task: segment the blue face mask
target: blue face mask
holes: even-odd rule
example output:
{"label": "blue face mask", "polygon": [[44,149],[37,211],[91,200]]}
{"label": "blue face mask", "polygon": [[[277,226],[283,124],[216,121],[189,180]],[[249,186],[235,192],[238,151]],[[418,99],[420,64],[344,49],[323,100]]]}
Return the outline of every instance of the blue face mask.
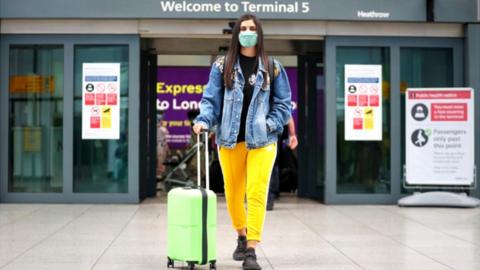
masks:
{"label": "blue face mask", "polygon": [[257,33],[255,32],[240,32],[239,37],[239,41],[241,45],[242,46],[247,48],[255,46],[257,43]]}

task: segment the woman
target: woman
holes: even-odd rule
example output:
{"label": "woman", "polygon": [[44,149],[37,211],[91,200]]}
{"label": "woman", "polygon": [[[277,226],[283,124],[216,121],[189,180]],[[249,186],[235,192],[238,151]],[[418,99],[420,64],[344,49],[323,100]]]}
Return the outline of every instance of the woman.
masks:
{"label": "woman", "polygon": [[[232,37],[227,55],[218,59],[212,66],[209,79],[200,104],[200,113],[194,121],[193,131],[198,134],[202,130],[218,125],[216,137],[224,181],[227,205],[233,226],[238,235],[237,246],[233,254],[233,260],[243,261],[243,269],[261,269],[256,260],[255,248],[261,239],[266,210],[266,203],[270,176],[275,159],[277,138],[290,118],[291,93],[287,76],[285,71],[278,61],[274,61],[274,78],[269,78],[269,59],[265,53],[262,27],[257,17],[251,14],[245,14],[238,19],[232,31]],[[270,80],[275,80],[273,84],[275,89],[270,89]],[[246,196],[248,214],[245,208],[245,194]]]}

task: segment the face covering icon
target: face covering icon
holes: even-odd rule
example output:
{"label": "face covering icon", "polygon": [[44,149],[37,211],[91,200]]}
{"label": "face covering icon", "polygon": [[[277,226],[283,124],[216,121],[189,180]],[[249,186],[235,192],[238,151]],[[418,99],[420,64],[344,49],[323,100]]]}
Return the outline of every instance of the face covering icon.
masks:
{"label": "face covering icon", "polygon": [[242,46],[246,48],[255,46],[257,43],[257,33],[255,32],[241,32],[239,35],[239,41]]}

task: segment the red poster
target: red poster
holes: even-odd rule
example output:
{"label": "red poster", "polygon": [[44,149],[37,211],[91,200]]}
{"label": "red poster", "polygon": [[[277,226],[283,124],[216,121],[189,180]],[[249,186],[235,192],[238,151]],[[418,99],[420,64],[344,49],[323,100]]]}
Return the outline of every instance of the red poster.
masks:
{"label": "red poster", "polygon": [[468,117],[467,116],[467,103],[432,103],[431,105],[432,117],[432,121],[467,121]]}
{"label": "red poster", "polygon": [[372,95],[369,97],[370,105],[370,106],[374,107],[378,107],[379,105],[379,96],[377,95]]}
{"label": "red poster", "polygon": [[412,99],[470,99],[471,95],[471,91],[460,91],[456,90],[448,91],[432,91],[410,90],[409,93],[409,98]]}
{"label": "red poster", "polygon": [[99,105],[105,105],[106,103],[106,95],[104,94],[96,94],[96,104]]}
{"label": "red poster", "polygon": [[368,95],[359,95],[359,106],[369,106],[368,101]]}
{"label": "red poster", "polygon": [[110,93],[108,94],[107,95],[107,104],[110,105],[117,105],[117,94],[115,93]]}
{"label": "red poster", "polygon": [[91,93],[85,93],[85,105],[95,105],[95,94]]}
{"label": "red poster", "polygon": [[353,129],[358,130],[364,129],[363,128],[363,118],[353,118]]}
{"label": "red poster", "polygon": [[357,106],[357,95],[348,95],[348,106]]}
{"label": "red poster", "polygon": [[100,128],[100,117],[90,117],[90,128]]}

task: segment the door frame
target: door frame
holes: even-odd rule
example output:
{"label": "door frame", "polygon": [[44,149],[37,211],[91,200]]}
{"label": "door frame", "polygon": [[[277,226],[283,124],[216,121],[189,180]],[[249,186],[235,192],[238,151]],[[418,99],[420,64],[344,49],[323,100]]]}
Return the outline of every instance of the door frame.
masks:
{"label": "door frame", "polygon": [[[464,55],[463,38],[428,38],[406,37],[336,37],[328,36],[325,38],[326,92],[326,161],[326,185],[325,204],[396,204],[399,199],[407,194],[401,194],[402,175],[400,134],[401,130],[400,121],[401,106],[400,79],[400,48],[406,47],[415,48],[453,48],[453,87],[463,86]],[[391,186],[390,193],[384,194],[337,194],[337,120],[336,107],[337,103],[336,96],[336,47],[384,47],[389,48],[390,62],[390,131],[391,153],[390,176]]]}
{"label": "door frame", "polygon": [[141,53],[140,68],[140,90],[139,133],[139,156],[140,160],[139,165],[139,171],[140,199],[156,196],[157,188],[156,170],[157,164],[156,142],[157,137],[156,122],[156,98],[157,54],[155,50],[147,49],[142,49]]}
{"label": "door frame", "polygon": [[[323,117],[316,112],[324,105],[316,103],[319,92],[317,86],[317,77],[319,65],[324,69],[324,75],[325,77],[324,60],[324,54],[320,53],[307,53],[302,55],[298,55],[298,62],[297,66],[298,78],[298,139],[299,143],[298,148],[298,196],[309,198],[320,201],[324,201],[325,185],[325,163],[320,164],[322,154],[325,161],[325,148],[321,152],[317,147],[318,129],[317,125],[318,121],[317,117]],[[319,165],[323,166],[323,175],[319,175],[318,170]],[[323,138],[325,138],[325,126],[323,126]],[[323,86],[323,93],[325,93],[325,83]],[[325,139],[322,143],[325,147]],[[324,110],[323,118],[326,112]]]}
{"label": "door frame", "polygon": [[[129,45],[129,95],[128,126],[129,130],[138,131],[139,127],[138,119],[139,103],[139,77],[140,39],[138,35],[48,35],[1,35],[0,50],[0,70],[5,71],[0,74],[0,129],[0,145],[2,150],[0,154],[0,202],[34,203],[139,203],[139,162],[139,151],[138,147],[139,141],[138,132],[131,132],[128,141],[128,193],[73,193],[73,141],[74,99],[74,53],[75,45]],[[8,184],[10,172],[9,163],[9,119],[9,94],[7,90],[9,83],[9,49],[11,45],[62,45],[64,53],[63,126],[63,193],[32,193],[8,192]]]}

